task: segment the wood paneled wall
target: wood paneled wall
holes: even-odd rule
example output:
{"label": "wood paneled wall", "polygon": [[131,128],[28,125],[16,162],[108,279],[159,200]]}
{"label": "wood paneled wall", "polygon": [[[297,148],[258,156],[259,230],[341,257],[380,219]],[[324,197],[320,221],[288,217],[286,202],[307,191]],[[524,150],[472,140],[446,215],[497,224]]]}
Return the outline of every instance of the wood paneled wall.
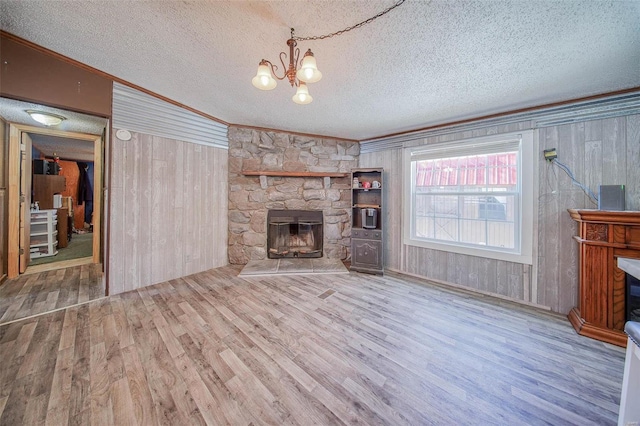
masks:
{"label": "wood paneled wall", "polygon": [[132,132],[132,139],[126,142],[112,137],[112,153],[110,195],[111,199],[109,230],[109,294],[115,294],[184,276],[227,264],[227,165],[228,159],[227,150],[170,139]]}
{"label": "wood paneled wall", "polygon": [[[640,114],[631,116],[604,119],[539,129],[539,149],[557,148],[558,159],[572,170],[577,180],[588,186],[597,195],[600,184],[626,184],[626,209],[640,211]],[[579,187],[573,185],[565,173],[545,162],[541,162],[539,170],[539,193],[538,264],[538,303],[549,307],[556,312],[565,313],[578,304],[579,267],[577,243],[571,238],[577,234],[577,225],[569,216],[567,208],[597,208]]]}
{"label": "wood paneled wall", "polygon": [[8,217],[8,199],[7,201],[8,168],[6,163],[8,156],[8,142],[9,144],[8,127],[4,120],[0,117],[0,280],[6,273],[7,269]]}
{"label": "wood paneled wall", "polygon": [[[572,184],[564,172],[542,160],[542,149],[557,148],[559,160],[570,167],[577,179],[587,185],[597,194],[599,184],[626,184],[627,209],[640,211],[640,145],[640,115],[626,116],[544,128],[537,130],[537,142],[540,155],[538,174],[538,191],[537,244],[538,262],[532,266],[509,262],[487,259],[404,245],[402,241],[402,172],[403,164],[402,149],[361,154],[359,162],[360,167],[385,167],[388,207],[384,217],[388,243],[385,252],[386,267],[392,269],[518,300],[545,306],[558,313],[566,314],[577,303],[578,287],[578,246],[572,238],[576,234],[577,226],[569,217],[566,208],[596,208],[578,187]],[[425,140],[429,144],[529,129],[532,124],[528,121],[435,137]]]}

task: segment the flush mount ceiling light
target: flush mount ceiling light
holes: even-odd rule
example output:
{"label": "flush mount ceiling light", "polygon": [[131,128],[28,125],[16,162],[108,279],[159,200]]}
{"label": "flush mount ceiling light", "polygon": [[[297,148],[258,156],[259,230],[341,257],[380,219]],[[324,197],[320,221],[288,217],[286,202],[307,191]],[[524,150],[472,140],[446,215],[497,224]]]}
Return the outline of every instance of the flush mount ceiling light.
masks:
{"label": "flush mount ceiling light", "polygon": [[280,52],[280,59],[283,69],[283,76],[278,76],[277,72],[278,67],[269,61],[264,59],[260,62],[256,76],[252,80],[252,84],[257,88],[263,90],[271,90],[275,88],[277,84],[276,79],[281,80],[287,78],[292,87],[297,87],[296,93],[291,99],[298,104],[306,104],[311,103],[313,99],[308,90],[307,83],[314,83],[318,81],[322,78],[322,73],[318,70],[315,57],[310,48],[308,49],[301,61],[298,69],[298,62],[300,51],[297,47],[297,41],[320,40],[340,35],[344,33],[360,27],[367,24],[380,17],[402,4],[406,0],[399,0],[395,4],[376,15],[364,21],[336,32],[320,36],[298,37],[294,35],[294,29],[291,27],[291,37],[286,41],[289,48],[289,62],[288,69],[285,65],[285,61],[288,55],[284,52]]}
{"label": "flush mount ceiling light", "polygon": [[46,126],[55,126],[60,124],[64,120],[66,120],[66,117],[59,115],[40,111],[32,110],[25,110],[30,115],[32,119]]}

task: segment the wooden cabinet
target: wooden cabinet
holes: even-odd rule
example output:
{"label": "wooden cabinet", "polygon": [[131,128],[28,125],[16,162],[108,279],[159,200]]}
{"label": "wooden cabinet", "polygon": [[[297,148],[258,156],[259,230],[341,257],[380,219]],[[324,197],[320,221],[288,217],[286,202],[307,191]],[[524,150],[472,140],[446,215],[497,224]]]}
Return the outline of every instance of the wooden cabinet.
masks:
{"label": "wooden cabinet", "polygon": [[579,223],[579,233],[574,239],[579,243],[580,265],[579,305],[571,310],[568,318],[579,334],[620,346],[626,346],[627,338],[623,330],[625,322],[626,286],[626,275],[617,265],[617,257],[640,259],[640,212],[627,211],[577,210],[569,209],[569,215]]}
{"label": "wooden cabinet", "polygon": [[384,260],[383,249],[384,245],[382,211],[383,213],[383,168],[359,168],[352,170],[351,176],[352,186],[352,209],[351,260],[351,270],[368,273],[383,274],[384,266]]}
{"label": "wooden cabinet", "polygon": [[57,254],[57,210],[53,209],[45,210],[31,211],[30,226],[30,258],[34,259],[40,257],[53,256]]}
{"label": "wooden cabinet", "polygon": [[64,192],[66,187],[66,180],[64,176],[58,175],[48,175],[34,174],[32,183],[33,187],[33,197],[31,201],[32,203],[37,201],[41,210],[53,209],[53,198],[54,194]]}

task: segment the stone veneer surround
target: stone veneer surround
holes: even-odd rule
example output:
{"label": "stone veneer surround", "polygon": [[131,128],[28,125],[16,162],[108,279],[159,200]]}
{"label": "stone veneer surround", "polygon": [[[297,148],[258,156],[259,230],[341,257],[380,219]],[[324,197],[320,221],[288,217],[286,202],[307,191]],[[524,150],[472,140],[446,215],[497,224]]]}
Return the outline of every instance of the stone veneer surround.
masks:
{"label": "stone veneer surround", "polygon": [[348,172],[358,165],[359,143],[325,138],[302,136],[281,132],[269,132],[230,126],[228,130],[229,150],[229,239],[229,263],[234,264],[245,264],[250,260],[267,259],[266,234],[267,230],[266,221],[268,209],[322,210],[324,214],[324,257],[336,259],[346,259],[350,253],[351,182],[349,176],[343,178],[309,177],[245,176],[241,171],[334,172]]}

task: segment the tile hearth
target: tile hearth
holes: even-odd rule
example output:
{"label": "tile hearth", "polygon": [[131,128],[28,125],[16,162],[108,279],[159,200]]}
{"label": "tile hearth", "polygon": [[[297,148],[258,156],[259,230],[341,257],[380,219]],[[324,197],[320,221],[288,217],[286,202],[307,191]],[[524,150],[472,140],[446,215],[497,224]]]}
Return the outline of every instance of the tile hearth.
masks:
{"label": "tile hearth", "polygon": [[276,259],[254,260],[249,261],[238,276],[282,275],[301,274],[336,274],[349,273],[341,260],[336,259],[318,258],[297,258],[293,259]]}

